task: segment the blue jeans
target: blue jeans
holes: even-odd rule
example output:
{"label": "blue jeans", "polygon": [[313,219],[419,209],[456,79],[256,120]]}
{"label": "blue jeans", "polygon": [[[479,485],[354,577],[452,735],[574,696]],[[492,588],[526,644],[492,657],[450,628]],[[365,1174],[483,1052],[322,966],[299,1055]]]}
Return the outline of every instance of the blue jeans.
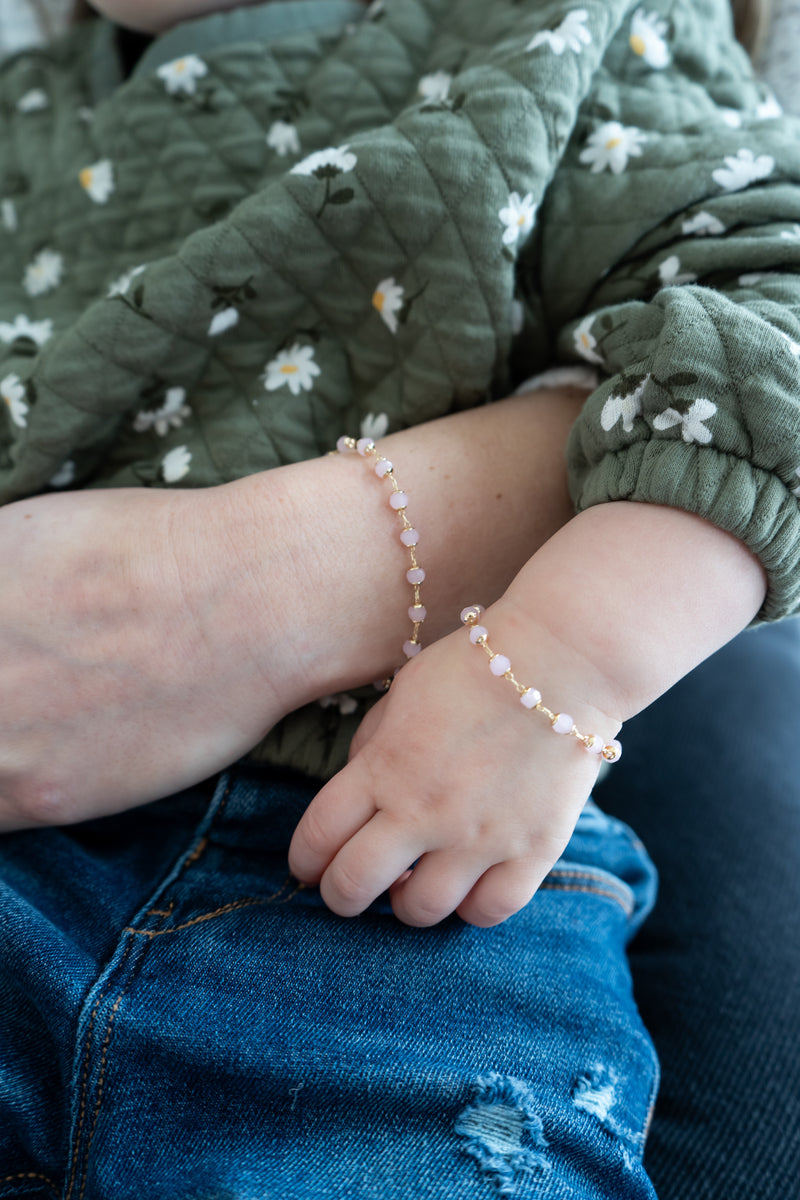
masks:
{"label": "blue jeans", "polygon": [[334,917],[313,889],[298,887],[287,874],[286,849],[297,818],[318,785],[302,777],[239,764],[217,781],[139,810],[70,828],[20,833],[0,838],[0,1196],[45,1200],[468,1200],[497,1197],[591,1200],[645,1200],[656,1196],[640,1162],[659,1075],[654,1051],[634,1006],[624,947],[654,901],[655,877],[649,858],[627,827],[588,805],[564,856],[529,906],[497,929],[478,930],[453,918],[428,931],[401,926],[383,899],[354,921]]}

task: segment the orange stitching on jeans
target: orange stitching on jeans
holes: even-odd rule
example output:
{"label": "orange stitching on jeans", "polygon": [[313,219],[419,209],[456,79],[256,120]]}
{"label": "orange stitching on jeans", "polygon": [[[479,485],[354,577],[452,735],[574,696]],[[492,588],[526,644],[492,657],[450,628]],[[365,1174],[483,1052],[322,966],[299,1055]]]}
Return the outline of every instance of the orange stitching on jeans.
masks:
{"label": "orange stitching on jeans", "polygon": [[614,900],[623,910],[628,916],[633,911],[632,907],[624,902],[619,894],[609,890],[593,887],[569,886],[563,886],[557,883],[547,883],[545,880],[540,886],[540,890],[554,890],[566,892],[596,895]]}
{"label": "orange stitching on jeans", "polygon": [[197,924],[248,906],[264,905],[278,902],[282,904],[287,903],[307,886],[300,881],[291,893],[279,900],[291,881],[290,875],[278,891],[268,897],[248,897],[230,903],[210,912],[202,914],[177,926],[165,929],[155,930],[141,930],[131,927],[126,928],[124,932],[139,936],[152,938],[181,931]]}
{"label": "orange stitching on jeans", "polygon": [[593,881],[597,881],[598,877],[597,873],[590,871],[583,871],[571,870],[560,868],[554,868],[548,873],[552,877],[581,879]]}
{"label": "orange stitching on jeans", "polygon": [[46,1183],[57,1196],[59,1188],[49,1178],[41,1174],[33,1172],[26,1172],[0,1177],[0,1184],[17,1180],[26,1179],[35,1179]]}
{"label": "orange stitching on jeans", "polygon": [[208,837],[203,837],[186,860],[183,868],[184,870],[198,860],[202,855],[206,849],[209,843]]}
{"label": "orange stitching on jeans", "polygon": [[88,1176],[90,1150],[96,1128],[102,1101],[108,1049],[110,1042],[113,1023],[122,1000],[132,980],[128,984],[118,996],[109,1018],[107,1030],[102,1049],[100,1073],[98,1084],[98,1091],[91,1129],[88,1137],[84,1159],[84,1169],[79,1200],[83,1200]]}
{"label": "orange stitching on jeans", "polygon": [[176,902],[174,900],[169,903],[167,910],[154,908],[147,911],[147,915],[152,916],[162,916],[167,917],[171,916],[174,910]]}
{"label": "orange stitching on jeans", "polygon": [[[84,1045],[84,1066],[81,1084],[81,1095],[78,1122],[78,1127],[75,1138],[75,1147],[72,1159],[65,1200],[70,1200],[73,1188],[78,1156],[80,1151],[81,1138],[86,1106],[86,1098],[90,1059],[90,1045],[93,1027],[99,1007],[111,989],[110,986],[101,992],[96,1001],[91,1015]],[[134,943],[129,941],[118,968],[123,966]]]}

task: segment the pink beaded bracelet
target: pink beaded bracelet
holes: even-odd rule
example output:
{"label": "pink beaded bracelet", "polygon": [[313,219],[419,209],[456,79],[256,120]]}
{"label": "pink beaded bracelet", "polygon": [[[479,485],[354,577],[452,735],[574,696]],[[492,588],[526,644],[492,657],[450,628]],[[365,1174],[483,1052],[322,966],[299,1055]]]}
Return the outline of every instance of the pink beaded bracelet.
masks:
{"label": "pink beaded bracelet", "polygon": [[462,610],[460,617],[463,624],[469,627],[469,637],[471,642],[482,647],[489,658],[489,666],[493,675],[504,678],[510,682],[518,692],[521,704],[527,709],[539,712],[549,719],[554,732],[574,736],[589,753],[601,755],[606,762],[613,763],[620,759],[622,752],[621,743],[615,739],[606,743],[596,734],[584,735],[579,732],[571,716],[565,713],[555,713],[543,705],[541,694],[536,688],[521,684],[512,673],[510,659],[492,650],[489,645],[487,629],[478,622],[483,609],[478,605],[471,605]]}
{"label": "pink beaded bracelet", "polygon": [[[389,498],[389,504],[401,520],[400,542],[408,549],[411,566],[406,572],[406,578],[413,590],[413,602],[407,611],[412,624],[411,637],[402,644],[406,661],[418,654],[422,648],[419,639],[420,628],[428,613],[421,601],[420,588],[426,577],[425,571],[419,564],[415,553],[420,535],[408,519],[406,511],[408,498],[395,479],[393,463],[379,453],[374,442],[365,436],[358,440],[343,435],[337,440],[336,449],[340,454],[356,452],[366,459],[374,459],[374,471],[379,479],[388,479],[393,491]],[[382,686],[386,688],[392,683],[391,679],[382,681]]]}

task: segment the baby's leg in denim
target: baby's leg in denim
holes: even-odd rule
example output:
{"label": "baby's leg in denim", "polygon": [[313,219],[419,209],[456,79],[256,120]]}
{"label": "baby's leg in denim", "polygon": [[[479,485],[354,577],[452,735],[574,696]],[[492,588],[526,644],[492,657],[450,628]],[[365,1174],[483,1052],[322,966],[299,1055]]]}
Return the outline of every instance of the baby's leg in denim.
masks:
{"label": "baby's leg in denim", "polygon": [[800,773],[798,769],[800,694],[800,622],[794,620],[741,635],[624,728],[625,757],[596,791],[600,804],[636,826],[658,866],[662,886],[655,912],[633,945],[631,955],[637,1000],[662,1062],[663,1081],[646,1160],[658,1193],[673,1200],[780,1200],[795,1194],[800,1173],[800,1068],[798,1064],[800,973]]}

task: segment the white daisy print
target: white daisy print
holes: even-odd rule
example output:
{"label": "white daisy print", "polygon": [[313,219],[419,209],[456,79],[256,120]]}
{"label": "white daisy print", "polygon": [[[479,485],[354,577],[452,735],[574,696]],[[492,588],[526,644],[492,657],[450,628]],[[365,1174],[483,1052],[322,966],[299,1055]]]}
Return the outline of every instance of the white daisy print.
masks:
{"label": "white daisy print", "polygon": [[794,224],[790,230],[785,230],[781,232],[781,238],[791,242],[796,242],[800,241],[800,224]]}
{"label": "white daisy print", "polygon": [[361,422],[360,427],[360,433],[362,437],[366,437],[375,441],[385,436],[388,431],[389,425],[389,416],[385,413],[376,414],[372,413],[368,413]]}
{"label": "white daisy print", "polygon": [[685,442],[690,443],[709,444],[713,438],[711,432],[704,423],[714,416],[717,411],[717,405],[706,398],[698,398],[692,404],[687,412],[683,414],[672,408],[668,408],[663,412],[655,417],[653,424],[654,428],[661,431],[680,424],[682,437]]}
{"label": "white daisy print", "polygon": [[266,136],[267,145],[281,157],[299,154],[301,149],[299,137],[296,127],[293,123],[276,119],[270,127]]}
{"label": "white daisy print", "polygon": [[629,40],[630,47],[636,55],[642,57],[646,64],[654,69],[662,69],[669,64],[670,58],[665,36],[667,32],[667,23],[659,17],[657,13],[645,13],[644,9],[638,9],[633,15]]}
{"label": "white daisy print", "polygon": [[341,715],[350,715],[357,711],[358,704],[354,697],[346,693],[339,693],[319,698],[318,703],[322,708],[337,707]]}
{"label": "white daisy print", "polygon": [[27,423],[27,415],[29,411],[29,406],[25,401],[26,389],[17,374],[8,374],[0,383],[0,396],[8,408],[11,419],[17,427],[25,427]]}
{"label": "white daisy print", "polygon": [[215,314],[209,327],[208,336],[213,337],[218,336],[238,324],[239,318],[239,311],[234,307],[228,307]]}
{"label": "white daisy print", "polygon": [[527,51],[532,51],[543,45],[547,45],[552,52],[559,57],[568,49],[576,54],[582,51],[583,46],[591,44],[592,39],[591,34],[586,27],[588,12],[584,9],[576,9],[569,13],[555,30],[541,32],[535,35],[526,48]]}
{"label": "white daisy print", "polygon": [[719,111],[720,116],[723,122],[731,128],[737,129],[741,127],[742,123],[742,115],[740,111],[730,107],[720,106]]}
{"label": "white daisy print", "polygon": [[783,111],[782,107],[774,94],[770,94],[763,99],[756,107],[756,115],[759,119],[764,120],[776,119],[783,115]]}
{"label": "white daisy print", "polygon": [[346,173],[353,170],[357,162],[357,156],[348,150],[350,146],[346,145],[339,148],[331,148],[313,153],[292,168],[291,173],[307,176],[314,175],[320,178],[331,177],[341,173]]}
{"label": "white daisy print", "polygon": [[146,269],[144,265],[139,265],[130,269],[122,274],[110,284],[107,294],[107,298],[113,298],[117,296],[126,294],[134,278],[141,274]]}
{"label": "white daisy print", "polygon": [[39,88],[28,90],[17,102],[17,109],[20,113],[27,114],[43,110],[49,107],[49,99],[45,91]]}
{"label": "white daisy print", "polygon": [[443,102],[448,99],[453,76],[442,70],[428,74],[420,79],[418,85],[418,93],[427,100]]}
{"label": "white daisy print", "polygon": [[23,281],[23,285],[27,293],[32,296],[37,296],[45,294],[53,290],[61,281],[63,274],[63,257],[60,253],[46,248],[38,253],[26,269]]}
{"label": "white daisy print", "polygon": [[673,255],[662,262],[659,266],[659,277],[662,286],[671,286],[694,282],[697,278],[696,274],[689,272],[680,273],[680,260],[677,255]]}
{"label": "white daisy print", "polygon": [[642,397],[650,377],[649,373],[632,392],[626,395],[611,395],[604,404],[601,414],[601,427],[608,432],[621,420],[624,431],[630,433],[633,429],[635,419],[642,414]]}
{"label": "white daisy print", "polygon": [[287,350],[283,350],[267,364],[264,386],[267,391],[275,391],[287,385],[295,397],[303,391],[309,391],[313,388],[314,378],[320,375],[320,369],[315,360],[315,351],[312,346],[295,343]]}
{"label": "white daisy print", "polygon": [[76,470],[74,460],[67,460],[62,465],[50,479],[48,482],[50,487],[57,488],[62,488],[70,486],[75,481]]}
{"label": "white daisy print", "polygon": [[397,333],[399,324],[398,316],[404,306],[404,288],[396,283],[394,277],[388,277],[380,282],[373,294],[371,302],[373,306],[378,312],[386,325],[393,334]]}
{"label": "white daisy print", "polygon": [[105,204],[115,189],[113,164],[107,158],[82,169],[79,173],[79,180],[81,185],[92,200],[99,204]]}
{"label": "white daisy print", "polygon": [[598,364],[604,365],[604,360],[596,350],[597,342],[591,331],[595,316],[589,315],[583,319],[575,329],[573,335],[575,349],[579,355],[587,361]]}
{"label": "white daisy print", "polygon": [[53,332],[53,322],[49,319],[36,322],[31,320],[26,316],[19,314],[13,322],[0,322],[0,341],[9,344],[20,338],[30,339],[39,347],[43,346],[50,338]]}
{"label": "white daisy print", "polygon": [[706,211],[702,211],[682,223],[682,231],[684,235],[707,236],[717,236],[726,232],[726,226],[716,217]]}
{"label": "white daisy print", "polygon": [[168,483],[174,483],[183,478],[189,472],[192,456],[185,444],[171,449],[162,459],[161,470],[164,481]]}
{"label": "white daisy print", "polygon": [[180,428],[184,420],[191,416],[191,408],[185,404],[186,392],[182,387],[174,387],[167,390],[163,404],[157,409],[140,411],[137,415],[134,422],[134,431],[139,432],[145,432],[153,428],[159,436],[166,436],[172,428]]}
{"label": "white daisy print", "polygon": [[5,229],[11,232],[15,232],[18,228],[18,218],[15,203],[10,199],[3,199],[0,205],[0,218]]}
{"label": "white daisy print", "polygon": [[191,54],[162,65],[157,69],[156,74],[164,83],[166,90],[170,95],[183,94],[192,95],[197,91],[197,81],[207,75],[208,68],[204,61],[196,55]]}
{"label": "white daisy print", "polygon": [[590,164],[592,173],[598,173],[607,168],[614,174],[619,174],[627,168],[629,157],[641,156],[643,143],[647,138],[637,127],[625,127],[618,122],[613,121],[604,123],[589,136],[586,148],[580,153],[579,160],[584,163]]}
{"label": "white daisy print", "polygon": [[533,194],[529,193],[522,197],[516,191],[510,193],[507,206],[501,209],[499,213],[499,219],[505,227],[502,240],[505,246],[515,246],[520,239],[524,239],[532,231],[537,207],[533,200]]}
{"label": "white daisy print", "polygon": [[751,149],[743,148],[734,156],[726,156],[724,160],[725,166],[712,171],[712,177],[716,183],[726,191],[731,192],[741,190],[754,182],[768,177],[775,168],[775,159],[767,154],[756,157]]}

